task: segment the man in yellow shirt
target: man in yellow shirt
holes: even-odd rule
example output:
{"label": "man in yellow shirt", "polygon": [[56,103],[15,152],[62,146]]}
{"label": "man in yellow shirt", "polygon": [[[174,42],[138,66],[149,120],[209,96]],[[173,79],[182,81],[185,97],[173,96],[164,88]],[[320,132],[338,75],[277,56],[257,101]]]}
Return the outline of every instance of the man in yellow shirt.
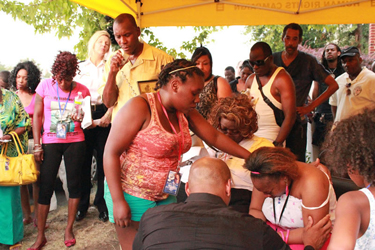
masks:
{"label": "man in yellow shirt", "polygon": [[129,14],[120,14],[115,20],[113,26],[113,31],[116,41],[121,48],[110,56],[105,66],[103,77],[105,84],[99,90],[102,95],[103,102],[108,108],[113,106],[112,121],[115,117],[119,109],[131,98],[140,94],[139,83],[156,82],[162,67],[168,63],[173,61],[173,57],[162,51],[147,44],[139,40],[140,33],[140,29],[137,25],[133,16]]}

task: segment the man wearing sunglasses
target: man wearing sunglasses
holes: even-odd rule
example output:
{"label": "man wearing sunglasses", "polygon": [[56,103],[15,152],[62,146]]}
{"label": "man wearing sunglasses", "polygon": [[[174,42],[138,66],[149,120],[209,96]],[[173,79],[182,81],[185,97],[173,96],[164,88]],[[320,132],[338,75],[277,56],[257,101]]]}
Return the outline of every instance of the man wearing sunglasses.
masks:
{"label": "man wearing sunglasses", "polygon": [[348,47],[342,51],[340,57],[343,66],[346,72],[339,76],[336,80],[339,85],[339,90],[331,96],[330,101],[335,124],[341,120],[345,119],[360,112],[365,108],[375,108],[375,73],[362,66],[362,58],[357,47]]}
{"label": "man wearing sunglasses", "polygon": [[[297,155],[299,161],[305,162],[306,140],[307,125],[304,116],[312,111],[331,96],[338,88],[337,83],[317,60],[316,58],[308,54],[298,50],[298,46],[302,41],[302,28],[297,23],[291,23],[284,27],[282,38],[284,45],[284,51],[278,52],[273,54],[275,63],[277,66],[284,67],[286,71],[290,74],[294,82],[296,94],[296,103],[298,115],[295,123],[286,141],[286,146],[291,149],[292,152]],[[326,90],[309,104],[305,106],[306,101],[313,81],[323,82],[328,86]]]}
{"label": "man wearing sunglasses", "polygon": [[[253,68],[255,73],[248,77],[245,88],[250,88],[250,96],[254,99],[255,109],[258,115],[258,130],[255,135],[272,141],[275,146],[284,146],[284,143],[296,119],[296,102],[294,84],[289,74],[281,67],[277,67],[273,62],[272,50],[268,44],[264,42],[258,42],[251,47],[250,56],[250,64]],[[278,113],[283,112],[285,119],[281,122],[277,123],[276,113],[274,111],[276,108]],[[271,107],[268,101],[272,103],[273,107]]]}

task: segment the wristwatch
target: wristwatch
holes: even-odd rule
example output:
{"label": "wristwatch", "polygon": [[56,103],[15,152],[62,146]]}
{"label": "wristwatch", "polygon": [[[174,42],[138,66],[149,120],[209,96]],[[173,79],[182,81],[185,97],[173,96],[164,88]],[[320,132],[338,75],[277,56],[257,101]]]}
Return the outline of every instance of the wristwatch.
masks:
{"label": "wristwatch", "polygon": [[273,141],[273,145],[276,147],[283,147],[283,142],[279,142]]}

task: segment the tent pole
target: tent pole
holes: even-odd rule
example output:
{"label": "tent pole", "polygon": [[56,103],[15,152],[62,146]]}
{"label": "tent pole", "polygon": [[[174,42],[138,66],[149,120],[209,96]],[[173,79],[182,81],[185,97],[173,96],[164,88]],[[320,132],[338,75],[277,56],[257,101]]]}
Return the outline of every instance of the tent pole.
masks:
{"label": "tent pole", "polygon": [[120,1],[135,14],[137,13],[132,7],[123,0]]}
{"label": "tent pole", "polygon": [[137,1],[137,9],[136,16],[137,14],[138,27],[142,27],[141,24],[141,1]]}

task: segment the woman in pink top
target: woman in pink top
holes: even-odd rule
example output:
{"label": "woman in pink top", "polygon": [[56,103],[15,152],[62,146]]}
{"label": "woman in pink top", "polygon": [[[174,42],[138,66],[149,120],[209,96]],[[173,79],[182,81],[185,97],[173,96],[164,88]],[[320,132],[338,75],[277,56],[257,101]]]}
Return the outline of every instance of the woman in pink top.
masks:
{"label": "woman in pink top", "polygon": [[175,202],[176,198],[163,192],[164,185],[168,177],[170,177],[169,170],[178,171],[178,163],[183,153],[188,151],[191,145],[190,129],[208,143],[224,151],[241,158],[246,158],[251,154],[229,138],[212,127],[198,112],[195,107],[199,100],[199,94],[204,86],[203,72],[192,63],[182,58],[166,65],[161,72],[157,83],[158,93],[143,94],[128,101],[119,112],[115,119],[107,141],[104,155],[104,169],[109,189],[104,190],[110,219],[114,223],[122,249],[130,249],[139,225],[139,221],[143,213],[150,207],[168,203]]}
{"label": "woman in pink top", "polygon": [[[17,93],[25,110],[28,114],[31,119],[32,119],[34,113],[35,94],[35,90],[39,84],[40,80],[41,73],[37,66],[31,61],[25,61],[17,64],[10,74],[10,83],[13,87],[17,89]],[[31,216],[31,212],[29,198],[29,192],[26,184],[25,186],[21,186],[21,202],[24,219],[23,220],[24,225],[29,224],[33,221]],[[29,138],[28,153],[33,153],[33,148],[34,144],[32,131],[28,133]],[[38,200],[39,187],[37,183],[33,183],[33,197],[34,201]],[[35,206],[34,214],[35,218],[34,221],[34,225],[36,225],[37,206]]]}
{"label": "woman in pink top", "polygon": [[[82,117],[77,115],[75,109],[74,100],[78,93],[82,93],[83,98],[90,95],[89,90],[83,85],[72,80],[78,69],[78,62],[76,56],[68,52],[60,52],[57,56],[51,71],[53,75],[52,79],[45,79],[38,86],[36,90],[35,107],[33,120],[34,152],[35,160],[41,164],[40,169],[40,189],[38,203],[38,235],[36,241],[30,249],[41,249],[47,242],[44,232],[50,204],[51,197],[53,192],[57,173],[63,156],[64,156],[66,171],[69,194],[68,207],[68,224],[65,230],[64,242],[67,247],[75,245],[76,241],[73,232],[73,225],[77,209],[81,194],[80,179],[81,172],[85,151],[84,133],[81,127]],[[42,126],[43,125],[42,145],[40,145],[40,138]]]}

